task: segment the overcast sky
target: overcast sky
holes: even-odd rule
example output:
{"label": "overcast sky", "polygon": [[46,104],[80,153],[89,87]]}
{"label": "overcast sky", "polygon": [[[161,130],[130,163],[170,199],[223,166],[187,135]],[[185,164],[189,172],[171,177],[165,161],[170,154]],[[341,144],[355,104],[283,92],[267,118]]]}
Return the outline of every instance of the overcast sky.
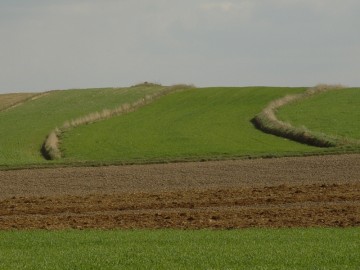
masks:
{"label": "overcast sky", "polygon": [[181,83],[191,83],[197,86],[235,86],[258,85],[289,86],[309,86],[319,83],[340,83],[351,86],[360,86],[360,0],[239,0],[235,1],[197,0],[55,0],[0,0],[0,93],[76,88],[126,86],[146,81],[168,84]]}

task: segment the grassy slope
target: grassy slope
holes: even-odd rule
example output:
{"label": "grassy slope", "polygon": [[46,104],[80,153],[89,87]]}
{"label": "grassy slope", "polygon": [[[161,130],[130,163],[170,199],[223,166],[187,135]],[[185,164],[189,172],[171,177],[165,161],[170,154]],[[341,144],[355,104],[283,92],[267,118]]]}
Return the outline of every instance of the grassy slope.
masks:
{"label": "grassy slope", "polygon": [[41,146],[46,136],[50,130],[68,120],[88,113],[106,108],[114,108],[123,103],[134,101],[147,94],[159,90],[159,87],[136,87],[132,88],[120,88],[75,90],[69,91],[54,91],[47,95],[35,100],[30,101],[8,111],[0,112],[0,165],[14,165],[35,164],[47,162],[42,157],[40,153]]}
{"label": "grassy slope", "polygon": [[287,88],[249,87],[247,88],[207,88],[190,90],[170,95],[133,113],[86,126],[79,127],[65,134],[62,140],[62,148],[66,158],[71,160],[123,161],[148,160],[166,160],[217,157],[227,157],[251,155],[289,154],[295,152],[301,152],[322,151],[317,148],[304,145],[281,138],[263,133],[255,129],[249,121],[270,101],[290,93],[302,92],[303,88]]}
{"label": "grassy slope", "polygon": [[250,229],[227,231],[184,231],[168,230],[146,231],[60,231],[56,232],[38,231],[26,231],[0,232],[0,269],[149,269],[343,269],[358,269],[360,262],[360,228],[336,229],[322,229]]}
{"label": "grassy slope", "polygon": [[338,135],[356,139],[360,139],[360,112],[359,108],[360,100],[360,88],[350,88],[352,89],[337,90],[331,91],[317,95],[309,99],[285,106],[280,109],[277,114],[280,119],[290,123],[295,126],[305,126],[311,130],[325,133],[331,135]]}
{"label": "grassy slope", "polygon": [[36,94],[30,93],[15,93],[11,94],[1,94],[0,97],[0,111],[1,111],[13,105],[28,99],[35,95]]}

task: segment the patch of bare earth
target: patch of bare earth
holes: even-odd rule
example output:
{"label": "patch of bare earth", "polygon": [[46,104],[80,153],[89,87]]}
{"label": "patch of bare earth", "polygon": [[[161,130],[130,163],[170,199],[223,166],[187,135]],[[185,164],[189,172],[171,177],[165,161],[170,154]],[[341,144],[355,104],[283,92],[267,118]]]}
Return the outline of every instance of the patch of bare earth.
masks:
{"label": "patch of bare earth", "polygon": [[1,94],[0,97],[0,111],[3,111],[8,110],[21,105],[27,101],[32,100],[34,100],[44,96],[48,94],[47,92],[38,94],[34,93],[21,93]]}
{"label": "patch of bare earth", "polygon": [[52,229],[75,228],[190,228],[293,227],[334,226],[360,226],[360,155],[344,155],[290,158],[185,163],[77,168],[62,168],[7,171],[0,171],[0,229],[20,229],[39,228]]}

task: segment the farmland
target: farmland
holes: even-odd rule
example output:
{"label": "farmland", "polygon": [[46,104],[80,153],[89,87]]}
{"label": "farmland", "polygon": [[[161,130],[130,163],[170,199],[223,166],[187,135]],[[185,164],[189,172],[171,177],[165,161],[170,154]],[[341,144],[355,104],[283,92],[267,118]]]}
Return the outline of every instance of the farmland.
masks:
{"label": "farmland", "polygon": [[250,121],[267,103],[274,99],[290,93],[298,93],[305,90],[301,88],[288,88],[251,87],[247,88],[206,88],[189,90],[169,95],[150,105],[142,108],[135,112],[121,117],[116,117],[87,126],[82,126],[64,134],[61,146],[65,158],[71,161],[132,162],[142,162],[155,161],[159,162],[181,160],[219,159],[249,156],[286,155],[324,151],[316,147],[312,147],[266,134],[254,128]]}
{"label": "farmland", "polygon": [[310,229],[253,229],[218,231],[199,230],[195,231],[164,230],[150,231],[146,230],[126,231],[74,231],[76,230],[51,232],[43,231],[30,231],[0,232],[0,269],[7,269],[176,269],[313,269],[358,269],[360,259],[358,255],[360,234],[359,229],[355,228],[339,229],[330,228],[326,229],[314,228]]}
{"label": "farmland", "polygon": [[[254,127],[250,120],[271,101],[289,94],[302,93],[306,88],[253,87],[231,88],[185,88],[178,92],[170,94],[138,109],[134,112],[111,117],[107,116],[100,122],[101,114],[112,115],[113,110],[123,104],[136,102],[142,98],[162,91],[168,87],[149,84],[126,88],[96,89],[60,91],[51,91],[20,103],[16,106],[0,113],[1,129],[1,142],[0,163],[2,167],[17,167],[59,164],[105,164],[144,163],[180,161],[216,160],[237,158],[287,156],[344,152],[344,149],[314,147],[264,133]],[[52,146],[58,148],[60,160],[50,161],[43,158],[53,158],[41,149],[48,135],[59,127],[59,142]],[[341,115],[346,116],[356,114],[356,105],[348,107]],[[305,115],[301,122],[314,117]],[[6,105],[8,96],[0,97]],[[98,119],[91,124],[91,118]],[[336,121],[342,122],[343,118]],[[295,113],[289,113],[289,117]]]}
{"label": "farmland", "polygon": [[360,110],[358,110],[360,102],[360,88],[349,88],[336,91],[329,91],[300,102],[282,107],[278,112],[279,118],[296,126],[304,125],[311,130],[324,133],[351,139],[360,139]]}
{"label": "farmland", "polygon": [[36,229],[105,228],[109,229],[120,228],[128,229],[141,228],[177,228],[188,229],[211,228],[225,229],[249,227],[297,227],[330,226],[339,227],[360,225],[359,197],[360,189],[360,155],[338,155],[306,157],[203,162],[199,163],[193,162],[186,163],[97,167],[44,169],[32,170],[0,171],[2,182],[2,188],[0,192],[1,206],[0,229]]}
{"label": "farmland", "polygon": [[159,91],[164,87],[153,87],[115,88],[59,91],[52,91],[45,95],[35,100],[31,100],[10,110],[4,111],[0,113],[0,121],[1,125],[0,136],[0,165],[18,165],[41,164],[47,163],[41,153],[41,147],[48,133],[57,126],[61,126],[66,121],[95,111],[99,111],[106,108],[115,108],[123,103],[135,101],[143,96]]}
{"label": "farmland", "polygon": [[[18,98],[17,106],[0,112],[1,129],[0,178],[0,269],[42,269],[101,268],[105,269],[132,268],[186,269],[211,268],[247,269],[256,266],[260,269],[356,269],[358,264],[360,213],[360,155],[357,148],[321,148],[300,143],[265,133],[255,128],[251,121],[269,102],[289,94],[303,93],[304,88],[250,87],[185,89],[165,96],[132,112],[93,123],[78,125],[59,134],[62,157],[58,160],[45,160],[40,151],[43,142],[50,131],[66,122],[106,108],[113,109],[124,103],[131,103],[165,88],[156,84],[128,88],[55,91],[32,100],[31,96]],[[279,118],[296,126],[304,125],[313,130],[358,140],[357,89],[346,89],[322,94],[283,107],[278,111]],[[329,128],[325,107],[331,104],[332,108],[329,112],[336,121]],[[296,111],[302,112],[299,118]]]}

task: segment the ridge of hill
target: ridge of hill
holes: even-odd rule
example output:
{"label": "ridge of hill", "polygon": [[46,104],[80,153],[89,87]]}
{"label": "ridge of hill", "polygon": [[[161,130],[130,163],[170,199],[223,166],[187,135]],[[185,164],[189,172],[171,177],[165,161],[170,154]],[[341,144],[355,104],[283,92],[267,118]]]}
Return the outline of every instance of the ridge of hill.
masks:
{"label": "ridge of hill", "polygon": [[4,94],[0,94],[0,112],[3,111],[8,110],[16,106],[18,106],[30,100],[41,97],[42,95],[46,94],[46,92],[38,94],[34,93],[16,93]]}

